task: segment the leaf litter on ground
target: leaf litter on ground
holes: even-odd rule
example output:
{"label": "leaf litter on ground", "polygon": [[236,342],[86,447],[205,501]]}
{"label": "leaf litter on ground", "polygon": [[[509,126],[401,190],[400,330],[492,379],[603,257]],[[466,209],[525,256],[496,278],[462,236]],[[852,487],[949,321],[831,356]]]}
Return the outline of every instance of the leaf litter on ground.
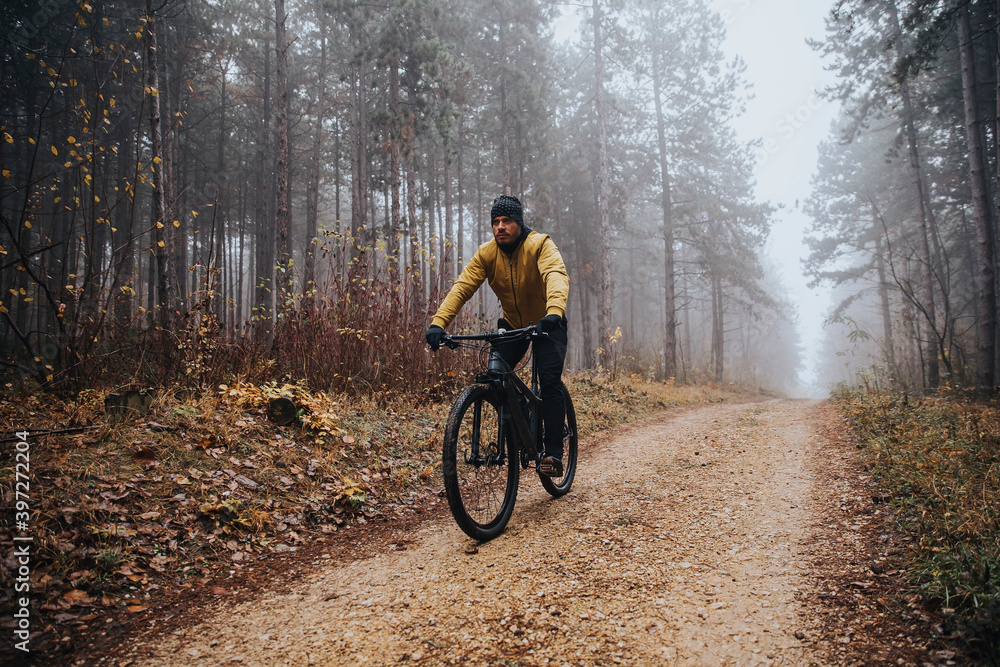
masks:
{"label": "leaf litter on ground", "polygon": [[[40,648],[71,653],[95,629],[122,624],[121,616],[140,617],[180,590],[215,596],[227,593],[217,579],[250,563],[295,551],[304,544],[322,542],[332,533],[372,521],[389,520],[402,509],[440,493],[440,444],[449,405],[414,401],[410,396],[387,401],[312,392],[302,383],[254,385],[239,381],[193,396],[170,390],[157,397],[149,414],[130,422],[103,425],[103,397],[93,389],[68,398],[37,394],[16,400],[0,399],[0,433],[30,428],[57,429],[82,425],[97,427],[87,433],[40,436],[31,440],[31,534],[34,540],[30,589]],[[711,387],[650,383],[635,377],[613,381],[601,375],[576,375],[569,380],[582,436],[639,418],[663,407],[725,400],[736,395]],[[297,423],[277,427],[266,419],[268,400],[289,397],[300,409]],[[7,626],[17,602],[12,583],[18,565],[10,555],[4,565],[0,607]],[[14,467],[7,452],[0,477],[3,512],[14,509]],[[0,543],[13,547],[12,525],[5,524]]]}

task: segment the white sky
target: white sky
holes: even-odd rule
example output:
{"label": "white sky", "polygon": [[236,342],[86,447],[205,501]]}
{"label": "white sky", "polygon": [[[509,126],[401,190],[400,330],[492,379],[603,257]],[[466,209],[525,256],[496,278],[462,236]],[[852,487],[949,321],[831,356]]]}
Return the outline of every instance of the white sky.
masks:
{"label": "white sky", "polygon": [[[834,0],[709,0],[709,4],[725,21],[727,34],[724,46],[730,59],[738,54],[746,65],[746,77],[753,87],[754,98],[748,102],[746,113],[733,124],[742,141],[763,140],[756,173],[758,198],[782,207],[774,216],[768,251],[781,270],[783,282],[798,314],[800,334],[804,351],[800,380],[812,395],[824,396],[827,389],[816,386],[815,368],[822,340],[822,325],[830,304],[829,291],[823,288],[809,289],[799,261],[808,254],[802,239],[810,221],[798,206],[811,194],[810,180],[816,168],[818,143],[826,139],[838,106],[823,99],[815,92],[834,82],[834,76],[824,70],[821,58],[806,43],[807,38],[821,40],[824,36],[824,20]],[[576,11],[589,5],[565,4],[563,17],[557,24],[557,33],[562,39],[573,38],[579,20]]]}
{"label": "white sky", "polygon": [[[814,368],[821,344],[822,327],[829,305],[829,292],[825,289],[807,289],[799,260],[808,254],[802,240],[810,219],[795,205],[810,196],[810,180],[815,170],[818,143],[826,138],[837,109],[835,104],[821,99],[815,92],[834,81],[833,75],[825,71],[820,56],[805,44],[806,38],[820,39],[824,37],[824,18],[828,13],[833,0],[711,0],[711,6],[725,19],[727,32],[725,47],[730,56],[739,55],[747,65],[746,77],[753,85],[755,98],[748,103],[746,114],[734,124],[742,140],[763,139],[765,144],[759,154],[757,177],[759,198],[785,207],[775,215],[769,247],[770,254],[781,268],[785,285],[798,313],[805,365],[800,377],[804,384],[811,385],[816,381]],[[824,389],[813,388],[816,393],[826,394]]]}

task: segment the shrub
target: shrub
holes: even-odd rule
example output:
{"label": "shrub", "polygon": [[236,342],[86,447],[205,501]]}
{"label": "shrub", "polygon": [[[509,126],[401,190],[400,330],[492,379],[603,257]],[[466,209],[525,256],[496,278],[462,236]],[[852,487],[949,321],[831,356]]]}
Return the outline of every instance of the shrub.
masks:
{"label": "shrub", "polygon": [[923,596],[956,613],[956,621],[987,655],[1000,656],[1000,632],[996,624],[982,619],[995,619],[1000,605],[1000,408],[994,400],[984,401],[958,393],[944,393],[914,401],[906,395],[869,385],[867,389],[840,387],[834,397],[842,413],[858,437],[869,467],[897,510],[898,528],[913,538],[911,577]]}

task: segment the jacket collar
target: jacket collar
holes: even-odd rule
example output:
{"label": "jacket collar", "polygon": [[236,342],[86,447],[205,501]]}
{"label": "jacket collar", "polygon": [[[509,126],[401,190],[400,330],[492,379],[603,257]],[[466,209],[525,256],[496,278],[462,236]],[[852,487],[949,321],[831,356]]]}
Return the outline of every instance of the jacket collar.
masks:
{"label": "jacket collar", "polygon": [[517,250],[527,237],[533,230],[529,228],[522,226],[521,234],[518,237],[513,243],[507,244],[501,244],[494,239],[494,241],[499,248],[506,254],[510,256]]}

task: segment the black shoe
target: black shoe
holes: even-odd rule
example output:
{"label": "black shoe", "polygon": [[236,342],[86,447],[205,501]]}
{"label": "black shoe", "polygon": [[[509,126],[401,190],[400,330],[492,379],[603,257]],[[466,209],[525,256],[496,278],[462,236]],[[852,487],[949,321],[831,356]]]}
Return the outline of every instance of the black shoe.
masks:
{"label": "black shoe", "polygon": [[548,455],[545,455],[539,463],[537,469],[539,473],[554,478],[559,478],[563,476],[563,465],[560,457]]}

